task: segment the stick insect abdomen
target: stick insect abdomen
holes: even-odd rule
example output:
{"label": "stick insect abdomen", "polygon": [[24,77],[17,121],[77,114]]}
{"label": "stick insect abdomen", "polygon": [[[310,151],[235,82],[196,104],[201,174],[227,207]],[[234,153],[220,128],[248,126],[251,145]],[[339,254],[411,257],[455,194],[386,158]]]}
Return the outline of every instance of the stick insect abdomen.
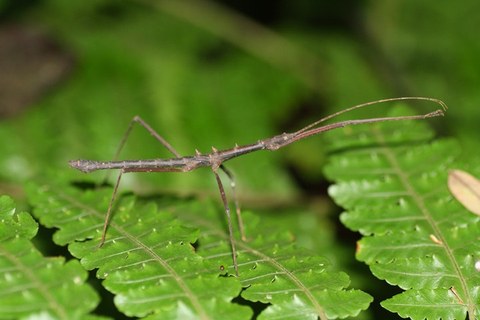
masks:
{"label": "stick insect abdomen", "polygon": [[106,162],[87,160],[74,160],[69,162],[70,166],[83,172],[87,173],[99,170],[120,169],[124,172],[167,172],[174,171],[179,172],[184,171],[184,172],[193,170],[199,167],[206,167],[211,166],[210,159],[206,156],[198,156],[196,157],[186,157],[166,159],[156,159],[134,160],[110,161]]}

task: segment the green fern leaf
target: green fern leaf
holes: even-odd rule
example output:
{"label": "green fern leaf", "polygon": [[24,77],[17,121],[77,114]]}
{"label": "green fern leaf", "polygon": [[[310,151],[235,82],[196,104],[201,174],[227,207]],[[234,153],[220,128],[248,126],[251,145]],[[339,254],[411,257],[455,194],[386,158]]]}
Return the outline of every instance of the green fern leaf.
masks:
{"label": "green fern leaf", "polygon": [[[237,242],[240,279],[243,286],[242,297],[247,300],[254,302],[260,301],[271,305],[259,315],[258,319],[328,319],[343,318],[357,315],[368,307],[372,300],[371,296],[359,290],[345,290],[350,282],[349,278],[345,273],[333,271],[331,266],[327,259],[318,256],[313,252],[297,246],[294,241],[295,237],[284,229],[285,225],[280,224],[277,228],[274,222],[249,212],[243,212],[245,222],[246,234],[249,240],[245,242],[241,241]],[[226,229],[218,218],[218,210],[204,206],[202,212],[194,210],[180,210],[180,218],[201,227],[205,231],[200,236],[200,248],[199,253],[211,260],[213,266],[221,266],[230,259],[230,249]]]}
{"label": "green fern leaf", "polygon": [[0,319],[38,318],[47,319],[99,319],[101,318],[87,314],[97,306],[99,300],[93,289],[84,283],[88,275],[77,261],[73,260],[66,263],[63,258],[46,258],[35,248],[30,240],[37,234],[38,225],[29,214],[25,212],[17,213],[12,199],[3,195],[0,200]]}
{"label": "green fern leaf", "polygon": [[[237,241],[240,278],[228,276],[234,272],[231,262],[231,251],[225,226],[217,205],[207,201],[175,201],[170,204],[162,203],[160,212],[151,204],[135,204],[131,197],[124,197],[118,204],[107,233],[107,240],[103,248],[98,248],[105,211],[110,197],[110,189],[80,192],[72,188],[39,187],[30,184],[28,196],[36,208],[34,212],[42,224],[60,229],[53,237],[58,244],[69,244],[69,249],[87,269],[98,269],[97,276],[105,279],[104,286],[115,295],[115,303],[120,310],[130,316],[146,317],[150,319],[198,319],[248,319],[251,315],[251,310],[230,301],[242,292],[243,299],[272,304],[258,317],[270,319],[280,316],[286,319],[313,319],[342,318],[355,315],[367,308],[372,299],[369,295],[358,290],[346,290],[350,280],[346,274],[333,271],[327,260],[295,245],[294,238],[287,230],[261,227],[265,221],[250,213],[245,213],[246,228],[251,240],[247,242]],[[195,243],[198,248],[196,253],[189,243]],[[199,236],[196,227],[202,230]]]}
{"label": "green fern leaf", "polygon": [[[479,228],[479,219],[461,207],[450,195],[447,188],[447,172],[461,153],[455,141],[441,141],[426,143],[432,135],[425,122],[395,122],[351,128],[329,135],[333,148],[344,147],[347,143],[351,148],[347,151],[341,151],[331,157],[325,173],[337,183],[328,190],[336,202],[347,210],[341,217],[342,222],[353,230],[360,231],[364,236],[358,243],[357,258],[368,264],[374,275],[407,291],[383,302],[382,306],[405,317],[416,319],[463,319],[467,313],[471,320],[479,315],[479,295],[480,277],[475,265],[480,247],[478,242]],[[406,114],[408,110],[398,108],[394,114]],[[337,146],[339,140],[343,141]]]}
{"label": "green fern leaf", "polygon": [[98,248],[105,213],[111,193],[111,189],[95,190],[81,192],[73,188],[38,187],[34,185],[29,185],[29,198],[36,208],[34,212],[42,224],[60,229],[53,237],[58,244],[69,244],[69,249],[73,255],[81,259],[82,265],[87,269],[98,268],[97,277],[106,279],[103,284],[110,291],[115,294],[115,303],[119,310],[130,316],[145,317],[152,319],[226,319],[247,319],[252,312],[247,308],[230,302],[241,292],[241,283],[234,277],[219,277],[219,273],[210,273],[212,269],[205,260],[195,253],[191,244],[197,240],[198,232],[181,224],[167,211],[158,211],[154,205],[141,206],[135,205],[132,197],[121,199],[110,223],[105,244]]}
{"label": "green fern leaf", "polygon": [[452,290],[443,288],[441,289],[433,289],[409,290],[404,292],[384,301],[381,305],[390,310],[398,310],[399,315],[413,319],[422,320],[426,318],[431,319],[449,319],[453,320],[458,319],[465,319],[465,306],[459,303],[458,297]]}

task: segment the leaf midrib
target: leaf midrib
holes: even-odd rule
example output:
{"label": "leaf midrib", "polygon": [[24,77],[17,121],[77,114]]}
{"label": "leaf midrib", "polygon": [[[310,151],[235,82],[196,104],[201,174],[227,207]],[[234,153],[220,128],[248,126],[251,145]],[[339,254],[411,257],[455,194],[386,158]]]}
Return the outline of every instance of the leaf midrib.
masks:
{"label": "leaf midrib", "polygon": [[[163,259],[141,241],[139,240],[113,221],[109,221],[109,227],[114,229],[121,234],[139,248],[143,250],[162,266],[172,277],[190,301],[192,305],[199,315],[201,319],[209,320],[210,318],[205,310],[201,305],[195,294],[190,290],[189,286],[185,283],[180,275],[169,265],[167,261]],[[57,191],[58,196],[80,209],[86,210],[96,217],[102,220],[105,216],[105,213],[100,212],[94,208],[86,205],[66,193]]]}
{"label": "leaf midrib", "polygon": [[464,295],[467,298],[466,303],[468,310],[469,318],[473,320],[474,318],[474,305],[473,300],[469,292],[465,277],[462,272],[460,267],[455,258],[452,249],[447,245],[447,241],[429,210],[427,208],[422,198],[410,182],[408,177],[402,169],[398,161],[391,148],[389,148],[383,134],[377,126],[374,126],[373,133],[379,144],[383,146],[379,151],[383,153],[392,167],[394,172],[399,178],[402,184],[416,204],[431,227],[436,238],[441,242],[445,252],[461,284]]}
{"label": "leaf midrib", "polygon": [[[234,239],[238,248],[240,248],[262,259],[267,263],[269,263],[272,265],[283,274],[287,276],[299,289],[299,291],[304,293],[310,301],[316,311],[317,314],[321,320],[326,320],[328,319],[322,307],[318,303],[312,292],[307,287],[303,285],[302,281],[280,263],[274,259],[269,256],[262,253],[249,246],[247,242],[239,241]],[[195,218],[191,218],[191,220],[194,220],[196,226],[203,225],[211,231],[210,234],[213,234],[227,242],[230,241],[225,231],[217,227],[205,220],[195,215]]]}
{"label": "leaf midrib", "polygon": [[44,285],[43,281],[36,276],[32,269],[27,266],[15,255],[10,254],[0,243],[0,251],[2,251],[4,256],[15,265],[17,269],[27,276],[28,279],[34,284],[34,288],[37,288],[40,293],[45,299],[50,307],[50,310],[54,311],[61,319],[69,319],[65,309],[61,306],[51,293],[48,287]]}

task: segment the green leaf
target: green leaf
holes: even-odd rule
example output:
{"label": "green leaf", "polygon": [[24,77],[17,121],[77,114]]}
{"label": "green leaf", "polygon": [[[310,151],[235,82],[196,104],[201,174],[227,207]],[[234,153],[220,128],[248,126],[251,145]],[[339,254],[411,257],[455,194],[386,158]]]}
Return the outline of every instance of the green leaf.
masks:
{"label": "green leaf", "polygon": [[[372,299],[369,295],[358,290],[346,289],[349,285],[349,277],[344,273],[335,271],[326,259],[296,245],[294,236],[280,224],[276,226],[268,221],[248,212],[244,214],[249,242],[236,241],[238,256],[240,277],[232,277],[233,271],[231,251],[223,217],[218,206],[206,201],[159,201],[160,211],[152,204],[135,203],[132,197],[124,197],[119,202],[109,225],[105,244],[98,248],[104,217],[112,190],[108,188],[81,192],[71,187],[38,186],[31,184],[29,188],[29,197],[35,208],[35,214],[44,225],[61,229],[53,236],[58,244],[68,244],[73,255],[79,258],[86,269],[98,268],[97,277],[106,279],[102,284],[115,295],[115,304],[121,311],[130,316],[167,319],[188,318],[217,319],[248,319],[252,314],[246,307],[233,303],[232,299],[240,295],[246,300],[271,304],[259,317],[269,319],[279,316],[295,319],[300,315],[305,318],[343,318],[356,315],[368,307]],[[197,253],[190,243],[195,243]]]}
{"label": "green leaf", "polygon": [[[247,300],[254,302],[258,301],[271,305],[259,315],[258,319],[274,319],[278,318],[287,319],[332,319],[358,315],[361,310],[367,309],[372,300],[371,296],[359,290],[346,290],[350,282],[348,275],[342,272],[335,272],[328,260],[307,249],[298,246],[295,242],[295,236],[286,230],[288,224],[279,222],[280,217],[269,218],[256,216],[250,212],[244,212],[243,215],[248,242],[237,241],[240,280],[243,286],[242,297]],[[199,239],[200,247],[199,253],[209,258],[214,266],[222,266],[230,256],[230,247],[228,243],[228,235],[224,226],[218,218],[218,211],[212,208],[201,213],[193,210],[180,210],[179,216],[182,220],[192,222],[206,231],[201,234]]]}
{"label": "green leaf", "polygon": [[0,319],[36,318],[55,319],[92,319],[101,318],[87,314],[98,305],[98,297],[91,287],[85,284],[87,273],[76,260],[65,262],[64,258],[46,258],[35,248],[30,240],[36,235],[38,227],[36,223],[29,214],[24,212],[16,213],[14,204],[12,199],[3,195],[0,199],[0,299]]}
{"label": "green leaf", "polygon": [[227,315],[235,315],[239,319],[246,319],[251,312],[247,308],[230,302],[241,292],[241,283],[234,277],[220,277],[219,272],[211,273],[212,269],[204,259],[196,254],[191,244],[197,240],[198,231],[181,225],[168,211],[158,211],[154,205],[135,205],[133,199],[127,197],[118,203],[116,212],[110,221],[105,244],[99,249],[100,238],[104,217],[112,190],[108,189],[81,192],[71,187],[65,188],[46,186],[40,188],[32,184],[28,187],[31,201],[36,207],[34,212],[43,225],[60,228],[53,238],[59,244],[69,244],[69,249],[73,255],[81,259],[81,263],[87,270],[98,268],[97,277],[106,279],[102,284],[115,295],[115,305],[128,316],[168,319],[225,319]]}
{"label": "green leaf", "polygon": [[[479,273],[475,266],[480,248],[478,243],[479,219],[460,206],[449,193],[447,187],[447,170],[455,164],[461,152],[455,141],[445,140],[428,143],[432,133],[424,122],[396,122],[352,128],[330,134],[333,151],[337,145],[342,148],[347,144],[349,148],[331,156],[329,164],[325,170],[327,175],[337,183],[328,190],[336,202],[347,210],[341,217],[342,222],[350,229],[361,232],[364,236],[358,243],[356,258],[369,265],[373,274],[393,285],[397,285],[407,291],[382,303],[384,307],[403,316],[418,319],[463,319],[467,313],[471,320],[479,315],[478,305],[480,280]],[[405,114],[409,111],[399,107],[393,114]]]}
{"label": "green leaf", "polygon": [[2,243],[18,238],[24,238],[27,240],[31,239],[37,234],[38,228],[37,224],[30,214],[23,212],[17,213],[12,199],[6,196],[0,196],[0,215],[1,219],[0,230],[0,242]]}
{"label": "green leaf", "polygon": [[459,302],[458,297],[452,290],[443,288],[441,289],[433,289],[411,290],[404,292],[382,302],[382,306],[390,310],[398,310],[399,315],[413,319],[423,320],[428,313],[428,318],[435,319],[465,319],[465,307]]}

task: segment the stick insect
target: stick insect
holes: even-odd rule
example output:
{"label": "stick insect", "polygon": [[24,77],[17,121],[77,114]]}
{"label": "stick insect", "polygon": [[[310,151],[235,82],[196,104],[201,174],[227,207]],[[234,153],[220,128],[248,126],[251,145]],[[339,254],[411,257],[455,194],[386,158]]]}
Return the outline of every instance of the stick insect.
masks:
{"label": "stick insect", "polygon": [[[233,233],[230,208],[227,199],[224,187],[219,175],[220,170],[229,178],[234,200],[241,239],[246,242],[246,237],[239,203],[235,191],[235,182],[232,172],[225,167],[224,162],[233,158],[260,150],[277,150],[294,142],[331,130],[348,126],[379,122],[424,119],[432,117],[442,116],[447,109],[446,104],[442,101],[434,98],[424,97],[398,97],[368,102],[348,108],[325,117],[293,133],[285,133],[268,138],[259,140],[255,143],[241,146],[237,145],[230,149],[218,150],[213,147],[211,153],[203,154],[196,150],[194,155],[182,156],[160,135],[139,116],[135,116],[131,121],[123,137],[112,161],[74,160],[69,162],[70,166],[86,173],[98,170],[118,169],[119,172],[105,217],[101,239],[100,246],[104,244],[107,230],[113,207],[122,175],[129,172],[187,172],[203,167],[210,167],[216,180],[226,216],[234,270],[238,277],[238,266],[235,241]],[[319,126],[319,124],[342,114],[376,104],[403,100],[421,100],[433,102],[442,108],[429,113],[421,115],[371,118],[341,121]],[[175,157],[164,159],[128,160],[116,161],[135,123],[141,125]]]}

